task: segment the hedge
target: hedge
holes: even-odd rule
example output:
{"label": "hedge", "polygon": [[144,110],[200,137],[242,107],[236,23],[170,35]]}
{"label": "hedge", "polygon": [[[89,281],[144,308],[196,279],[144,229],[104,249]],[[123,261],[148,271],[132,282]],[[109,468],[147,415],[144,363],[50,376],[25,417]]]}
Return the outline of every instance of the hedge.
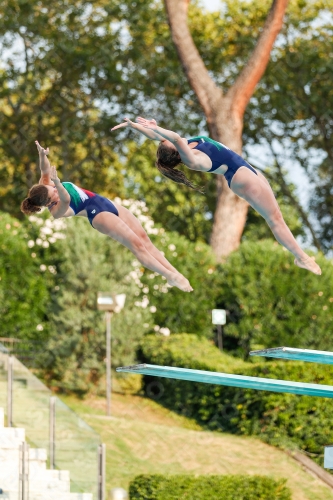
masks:
{"label": "hedge", "polygon": [[[146,391],[163,405],[188,417],[196,419],[204,428],[237,434],[257,435],[265,441],[276,446],[301,449],[308,453],[322,465],[323,446],[333,441],[333,427],[332,422],[333,400],[323,398],[250,390],[170,379],[159,379],[157,383],[152,377],[145,377],[144,382]],[[260,361],[256,364],[242,362],[218,351],[214,346],[207,345],[207,341],[197,339],[194,335],[180,334],[165,338],[157,337],[152,335],[146,336],[141,346],[141,355],[142,361],[154,364],[175,366],[212,371],[221,371],[252,376],[326,384],[333,384],[333,366],[287,361]]]}
{"label": "hedge", "polygon": [[138,475],[130,484],[129,490],[130,500],[210,500],[214,498],[223,498],[223,500],[291,500],[291,491],[285,486],[286,480],[282,479],[277,481],[269,477],[261,476],[243,476],[237,475],[215,476],[200,476],[198,477],[186,475],[165,476],[161,475]]}
{"label": "hedge", "polygon": [[319,277],[294,265],[293,256],[272,240],[251,242],[247,241],[243,242],[237,251],[233,252],[219,270],[222,281],[219,298],[216,305],[229,311],[228,320],[223,330],[225,345],[242,357],[246,357],[249,351],[260,346],[269,348],[281,345],[323,350],[332,350],[333,311],[333,259],[328,259],[317,253],[316,259],[322,270],[322,276]]}

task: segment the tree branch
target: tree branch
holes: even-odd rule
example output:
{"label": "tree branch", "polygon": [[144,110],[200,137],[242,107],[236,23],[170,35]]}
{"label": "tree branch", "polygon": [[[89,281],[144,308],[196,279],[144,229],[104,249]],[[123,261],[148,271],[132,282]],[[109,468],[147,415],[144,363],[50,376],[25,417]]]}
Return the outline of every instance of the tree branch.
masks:
{"label": "tree branch", "polygon": [[200,55],[195,45],[189,29],[187,21],[188,5],[190,0],[164,0],[173,41],[175,45],[180,60],[189,82],[196,95],[209,123],[211,115],[214,113],[214,104],[222,98],[222,91],[215,84],[210,76]]}
{"label": "tree branch", "polygon": [[277,36],[282,28],[284,16],[289,0],[273,0],[273,2],[262,31],[255,48],[250,57],[247,63],[228,92],[226,96],[233,102],[232,107],[239,117],[242,117],[249,101],[254,92],[255,88],[265,71],[269,60],[272,48]]}

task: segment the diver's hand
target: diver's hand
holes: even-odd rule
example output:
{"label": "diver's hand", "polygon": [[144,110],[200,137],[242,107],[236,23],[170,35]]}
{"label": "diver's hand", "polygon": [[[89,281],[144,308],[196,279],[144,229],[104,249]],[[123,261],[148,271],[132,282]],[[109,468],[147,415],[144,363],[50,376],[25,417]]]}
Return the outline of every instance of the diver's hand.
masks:
{"label": "diver's hand", "polygon": [[36,139],[35,143],[37,147],[38,152],[40,156],[47,156],[49,153],[49,148],[46,148],[46,149],[41,146],[37,140]]}
{"label": "diver's hand", "polygon": [[129,127],[134,129],[138,127],[137,126],[136,123],[132,121],[128,118],[124,118],[125,121],[122,123],[115,126],[116,127],[111,128],[111,131],[113,131],[117,129],[125,127]]}
{"label": "diver's hand", "polygon": [[136,120],[137,123],[146,128],[156,131],[158,126],[156,121],[157,120],[153,119],[148,120],[142,117],[137,117]]}

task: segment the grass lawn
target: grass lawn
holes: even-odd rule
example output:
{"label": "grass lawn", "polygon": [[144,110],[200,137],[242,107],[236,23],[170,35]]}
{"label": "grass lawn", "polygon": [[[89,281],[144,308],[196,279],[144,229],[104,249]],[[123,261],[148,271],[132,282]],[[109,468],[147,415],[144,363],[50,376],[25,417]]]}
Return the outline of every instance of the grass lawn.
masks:
{"label": "grass lawn", "polygon": [[71,396],[61,397],[63,401],[87,421],[100,435],[107,448],[107,491],[117,486],[127,489],[130,480],[136,475],[142,473],[152,473],[173,474],[180,473],[203,474],[258,474],[287,479],[287,483],[293,493],[293,500],[324,500],[333,499],[333,491],[304,470],[298,463],[281,451],[262,442],[258,439],[214,432],[203,431],[195,422],[179,416],[144,397],[114,393],[112,401],[112,417],[105,417],[105,398],[91,397],[81,400]]}

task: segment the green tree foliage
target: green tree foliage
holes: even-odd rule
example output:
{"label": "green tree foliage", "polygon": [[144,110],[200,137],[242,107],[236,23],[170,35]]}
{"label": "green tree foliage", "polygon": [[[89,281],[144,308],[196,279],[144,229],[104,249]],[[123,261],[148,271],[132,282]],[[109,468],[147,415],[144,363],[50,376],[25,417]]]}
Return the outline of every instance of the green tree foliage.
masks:
{"label": "green tree foliage", "polygon": [[[250,143],[262,143],[270,152],[281,172],[286,160],[302,166],[311,183],[311,207],[314,232],[324,250],[330,249],[332,245],[332,230],[331,226],[332,204],[331,190],[333,166],[332,134],[333,112],[333,95],[331,83],[332,57],[327,56],[332,53],[332,21],[327,2],[320,0],[314,2],[294,1],[290,3],[284,27],[266,72],[246,113],[246,125],[244,131],[244,139]],[[263,165],[262,160],[258,157],[258,164]]]}
{"label": "green tree foliage", "polygon": [[[133,116],[139,113],[154,114],[157,119],[188,137],[205,130],[204,120],[194,95],[183,75],[170,35],[162,3],[148,0],[105,3],[101,0],[92,3],[76,2],[70,5],[62,0],[31,3],[5,0],[1,3],[4,14],[0,19],[0,42],[4,64],[0,74],[1,132],[0,147],[2,158],[0,170],[2,208],[17,215],[19,202],[36,178],[36,156],[34,142],[36,138],[51,147],[51,161],[58,165],[64,180],[71,180],[108,196],[137,197],[146,201],[153,217],[169,231],[176,231],[194,241],[199,239],[208,242],[215,207],[216,193],[214,177],[190,172],[191,178],[206,190],[204,196],[160,178],[154,166],[155,146],[147,142],[139,152],[141,142],[137,135],[126,131],[110,134],[108,128],[127,113]],[[229,85],[247,59],[267,11],[268,3],[227,2],[223,14],[207,12],[193,3],[190,12],[191,31],[207,66],[218,83]],[[254,102],[248,117],[250,128],[246,126],[246,138],[253,137],[253,127],[270,129],[270,114],[264,97]],[[320,3],[311,12],[311,8],[293,6],[293,22],[287,25],[293,31],[299,13],[309,26],[320,10]],[[261,219],[249,216],[249,225],[261,223]],[[269,116],[264,123],[257,120],[264,117]],[[260,135],[252,139],[260,142]],[[282,193],[287,204],[289,199]],[[132,143],[133,136],[138,146]]]}
{"label": "green tree foliage", "polygon": [[119,82],[119,72],[116,67],[119,31],[112,26],[112,18],[108,18],[101,1],[89,3],[81,1],[70,3],[62,0],[41,2],[23,2],[15,0],[3,0],[1,4],[0,31],[0,42],[3,64],[0,74],[1,131],[0,148],[2,161],[0,169],[1,193],[0,208],[19,215],[19,203],[30,186],[35,182],[37,157],[34,143],[35,139],[51,147],[53,161],[59,168],[63,179],[85,184],[113,196],[121,193],[122,184],[116,156],[109,147],[105,138],[106,124],[100,122],[100,112],[103,82],[108,79],[110,102],[116,93],[116,87]]}
{"label": "green tree foliage", "polygon": [[131,481],[129,491],[131,500],[178,500],[191,498],[191,500],[209,500],[213,498],[223,498],[223,500],[270,500],[273,498],[277,500],[291,500],[291,492],[285,485],[287,480],[281,479],[277,481],[269,477],[259,476],[246,476],[234,475],[216,476],[212,475],[208,476],[199,476],[183,475],[165,476],[157,475],[140,475],[136,477]]}
{"label": "green tree foliage", "polygon": [[35,340],[45,338],[48,333],[48,329],[43,327],[45,319],[48,297],[47,283],[42,276],[40,269],[41,262],[29,248],[30,237],[27,228],[14,218],[4,213],[0,213],[0,298],[1,336],[18,338],[24,340]]}

